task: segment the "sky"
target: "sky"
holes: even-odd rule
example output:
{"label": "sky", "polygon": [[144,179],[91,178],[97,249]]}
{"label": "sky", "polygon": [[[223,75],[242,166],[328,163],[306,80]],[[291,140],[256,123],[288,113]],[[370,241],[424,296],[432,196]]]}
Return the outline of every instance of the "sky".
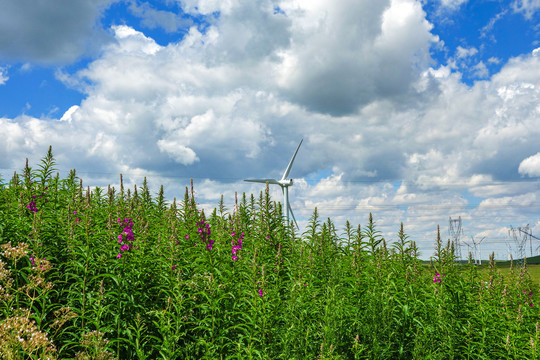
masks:
{"label": "sky", "polygon": [[[481,240],[480,255],[485,259],[491,251],[500,259],[518,255],[523,238],[514,239],[510,230],[529,225],[530,233],[540,238],[540,0],[153,0],[0,0],[0,143],[0,172],[5,182],[24,167],[25,158],[37,166],[51,144],[61,177],[74,168],[87,186],[118,186],[121,173],[126,185],[141,184],[145,175],[155,192],[163,183],[168,199],[181,198],[192,177],[199,206],[210,210],[217,206],[221,194],[231,210],[236,192],[258,195],[265,185],[242,181],[247,178],[280,178],[300,141],[304,139],[289,176],[295,180],[290,190],[291,205],[302,232],[316,207],[323,221],[330,216],[341,234],[348,219],[354,226],[366,224],[370,211],[387,242],[395,242],[401,221],[409,238],[416,241],[423,259],[433,255],[438,224],[444,241],[452,237],[449,231],[450,218],[462,220],[462,255]],[[539,239],[527,244],[527,256],[538,254]],[[280,189],[271,188],[274,199],[282,201]]]}

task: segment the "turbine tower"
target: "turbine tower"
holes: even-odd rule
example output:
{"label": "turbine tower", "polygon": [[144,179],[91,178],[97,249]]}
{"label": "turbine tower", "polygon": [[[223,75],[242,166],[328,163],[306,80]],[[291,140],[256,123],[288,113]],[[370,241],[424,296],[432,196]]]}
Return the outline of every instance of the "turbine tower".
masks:
{"label": "turbine tower", "polygon": [[475,259],[475,264],[477,265],[481,265],[481,259],[480,244],[485,238],[484,236],[481,240],[476,240],[472,235],[470,236],[473,243],[475,255],[476,261]]}
{"label": "turbine tower", "polygon": [[302,138],[284,173],[280,180],[272,179],[246,179],[243,181],[249,182],[266,183],[279,185],[281,187],[284,198],[284,202],[283,205],[285,209],[286,219],[288,227],[289,224],[289,211],[291,215],[297,228],[298,226],[291,207],[289,201],[289,195],[288,188],[293,185],[293,179],[286,179],[289,175],[292,166],[298,151],[303,141]]}

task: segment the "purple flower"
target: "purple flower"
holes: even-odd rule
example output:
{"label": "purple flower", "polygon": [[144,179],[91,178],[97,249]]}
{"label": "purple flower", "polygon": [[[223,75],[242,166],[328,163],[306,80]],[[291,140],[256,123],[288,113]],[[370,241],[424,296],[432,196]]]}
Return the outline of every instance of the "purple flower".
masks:
{"label": "purple flower", "polygon": [[437,272],[433,279],[433,282],[437,284],[437,283],[441,283],[442,282],[442,278],[440,278],[445,276],[446,275],[441,275],[441,274]]}
{"label": "purple flower", "polygon": [[120,259],[122,255],[120,252],[116,257],[116,258]]}
{"label": "purple flower", "polygon": [[259,296],[262,297],[263,297],[263,291],[264,290],[260,289],[258,291]]}

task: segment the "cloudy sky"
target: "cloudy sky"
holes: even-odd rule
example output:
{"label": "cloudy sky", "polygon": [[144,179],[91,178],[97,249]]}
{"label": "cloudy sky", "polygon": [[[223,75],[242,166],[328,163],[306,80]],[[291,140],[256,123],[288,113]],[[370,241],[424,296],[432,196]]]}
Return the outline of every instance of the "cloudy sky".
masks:
{"label": "cloudy sky", "polygon": [[[118,185],[120,172],[129,184],[140,184],[145,175],[155,189],[164,183],[167,197],[182,196],[184,188],[193,177],[199,204],[210,209],[215,207],[221,194],[231,206],[236,192],[258,193],[264,185],[242,182],[246,177],[280,178],[300,139],[304,139],[290,175],[296,180],[290,192],[291,204],[302,229],[316,206],[324,220],[330,216],[341,230],[348,219],[354,224],[365,224],[370,211],[387,240],[395,241],[400,222],[421,248],[424,259],[432,255],[437,223],[445,240],[449,237],[449,217],[462,219],[464,247],[482,238],[482,258],[494,250],[498,258],[506,259],[508,251],[518,254],[516,242],[509,240],[509,228],[528,225],[534,235],[540,237],[540,0],[141,0],[0,0],[0,172],[6,180],[23,167],[25,157],[36,165],[51,144],[62,176],[75,167],[87,186]],[[535,253],[540,240],[526,246]],[[275,199],[281,199],[281,192],[274,188]]]}

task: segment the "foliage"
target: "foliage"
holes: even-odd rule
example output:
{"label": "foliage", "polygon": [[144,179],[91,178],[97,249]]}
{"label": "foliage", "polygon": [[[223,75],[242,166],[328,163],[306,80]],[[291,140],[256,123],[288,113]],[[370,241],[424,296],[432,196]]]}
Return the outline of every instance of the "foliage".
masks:
{"label": "foliage", "polygon": [[73,169],[65,180],[54,174],[55,159],[50,148],[37,170],[28,167],[0,187],[0,357],[7,359],[31,358],[90,359],[387,359],[538,358],[539,332],[538,287],[529,279],[526,264],[502,276],[492,260],[487,275],[479,276],[475,265],[462,266],[455,262],[452,243],[444,245],[438,234],[435,254],[429,267],[419,261],[417,245],[405,235],[402,224],[397,240],[390,244],[381,236],[371,215],[365,227],[347,224],[341,232],[330,219],[322,222],[316,208],[305,233],[300,236],[284,222],[280,205],[270,199],[268,188],[257,198],[243,196],[230,211],[221,203],[209,216],[197,208],[193,188],[186,189],[183,201],[166,202],[162,188],[155,197],[151,195],[146,178],[141,187],[125,190],[121,179],[120,189],[85,188]]}

